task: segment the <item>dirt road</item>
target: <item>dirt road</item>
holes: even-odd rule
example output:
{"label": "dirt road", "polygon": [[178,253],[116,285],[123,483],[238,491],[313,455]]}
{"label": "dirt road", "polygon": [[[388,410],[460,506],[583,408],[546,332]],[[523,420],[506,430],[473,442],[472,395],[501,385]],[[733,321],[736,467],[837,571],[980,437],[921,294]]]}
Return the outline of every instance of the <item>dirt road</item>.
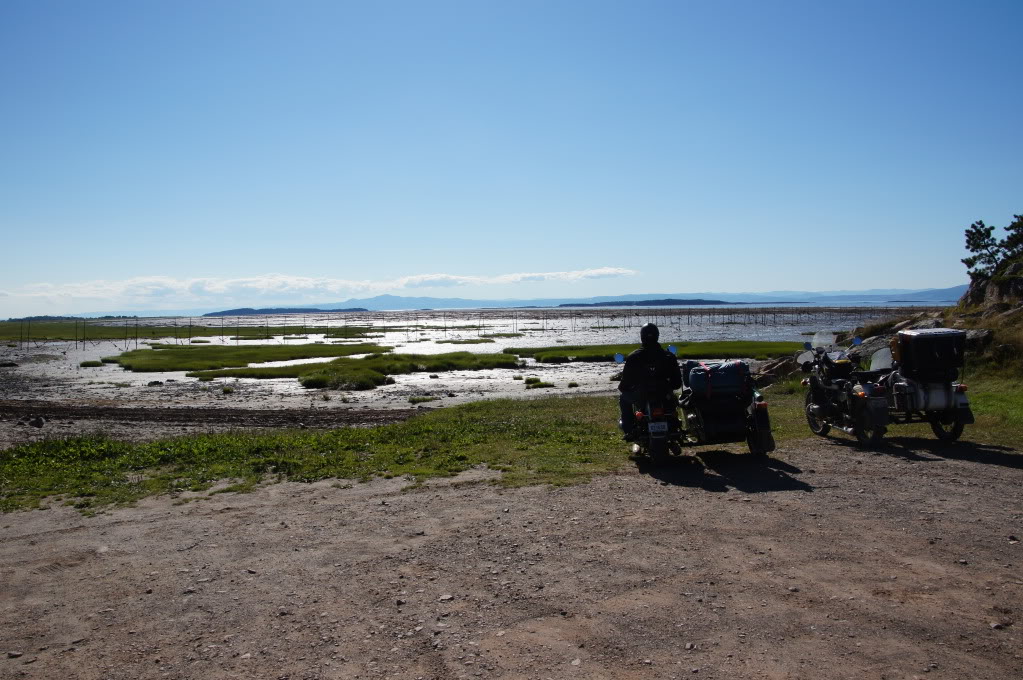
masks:
{"label": "dirt road", "polygon": [[404,481],[272,485],[250,494],[163,497],[89,518],[64,507],[0,516],[0,678],[740,678],[1019,678],[1023,664],[1020,619],[1023,602],[1023,453],[998,448],[893,437],[883,452],[869,453],[839,441],[809,440],[784,447],[765,465],[719,450],[661,469],[637,467],[575,487],[502,490],[486,483],[486,470],[438,485],[403,491]]}

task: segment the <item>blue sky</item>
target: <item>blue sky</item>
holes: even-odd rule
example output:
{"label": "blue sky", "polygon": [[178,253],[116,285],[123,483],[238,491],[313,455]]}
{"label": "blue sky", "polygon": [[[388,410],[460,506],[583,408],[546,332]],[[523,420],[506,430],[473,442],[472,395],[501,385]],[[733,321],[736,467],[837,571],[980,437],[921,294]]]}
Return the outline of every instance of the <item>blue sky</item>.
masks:
{"label": "blue sky", "polygon": [[0,275],[0,315],[321,302],[385,293],[492,299],[684,292],[946,287],[966,282],[962,231],[977,218],[1002,227],[1023,210],[1021,55],[1016,31],[1023,22],[1023,2],[964,2],[410,1],[343,2],[5,0],[0,6],[0,226],[4,253]]}

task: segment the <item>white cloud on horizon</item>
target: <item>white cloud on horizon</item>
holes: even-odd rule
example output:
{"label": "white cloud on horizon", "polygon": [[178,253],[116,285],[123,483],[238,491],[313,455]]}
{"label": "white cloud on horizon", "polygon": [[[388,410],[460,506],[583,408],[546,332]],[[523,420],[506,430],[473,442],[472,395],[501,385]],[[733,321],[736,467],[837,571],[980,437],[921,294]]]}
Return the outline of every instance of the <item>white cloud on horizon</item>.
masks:
{"label": "white cloud on horizon", "polygon": [[436,273],[406,276],[390,280],[355,280],[275,274],[235,278],[200,277],[185,279],[163,276],[135,277],[122,280],[98,280],[61,284],[39,283],[0,292],[0,297],[16,299],[25,304],[64,308],[60,313],[83,312],[82,305],[98,305],[106,309],[166,309],[207,305],[260,305],[335,302],[345,297],[368,296],[414,290],[421,295],[425,289],[470,286],[482,287],[534,282],[571,282],[636,275],[637,271],[616,267],[603,267],[575,271],[503,274],[492,276],[468,276]]}

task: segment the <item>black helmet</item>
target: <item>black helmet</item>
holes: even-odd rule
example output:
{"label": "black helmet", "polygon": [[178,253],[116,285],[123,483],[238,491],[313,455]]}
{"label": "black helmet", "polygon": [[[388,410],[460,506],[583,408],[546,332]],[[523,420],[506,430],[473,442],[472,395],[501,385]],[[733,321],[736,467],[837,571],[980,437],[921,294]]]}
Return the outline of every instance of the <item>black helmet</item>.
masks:
{"label": "black helmet", "polygon": [[659,328],[653,323],[647,323],[640,328],[640,337],[642,344],[650,344],[657,343],[659,338]]}

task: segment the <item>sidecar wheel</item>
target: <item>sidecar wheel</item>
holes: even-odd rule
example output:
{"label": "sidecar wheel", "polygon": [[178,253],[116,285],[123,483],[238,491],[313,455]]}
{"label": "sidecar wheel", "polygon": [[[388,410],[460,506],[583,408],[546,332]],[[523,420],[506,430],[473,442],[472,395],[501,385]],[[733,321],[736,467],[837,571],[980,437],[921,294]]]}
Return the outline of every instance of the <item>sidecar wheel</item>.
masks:
{"label": "sidecar wheel", "polygon": [[813,404],[812,396],[812,392],[808,390],[805,397],[805,413],[807,422],[811,431],[815,434],[822,437],[827,435],[831,428],[830,424],[818,418],[812,414],[810,408]]}
{"label": "sidecar wheel", "polygon": [[767,449],[764,445],[758,432],[752,430],[747,437],[747,443],[750,454],[757,457],[767,457]]}
{"label": "sidecar wheel", "polygon": [[941,414],[938,412],[930,412],[928,416],[929,423],[936,438],[942,441],[956,441],[960,438],[965,426],[960,417],[956,414],[952,423],[946,425],[941,422]]}

